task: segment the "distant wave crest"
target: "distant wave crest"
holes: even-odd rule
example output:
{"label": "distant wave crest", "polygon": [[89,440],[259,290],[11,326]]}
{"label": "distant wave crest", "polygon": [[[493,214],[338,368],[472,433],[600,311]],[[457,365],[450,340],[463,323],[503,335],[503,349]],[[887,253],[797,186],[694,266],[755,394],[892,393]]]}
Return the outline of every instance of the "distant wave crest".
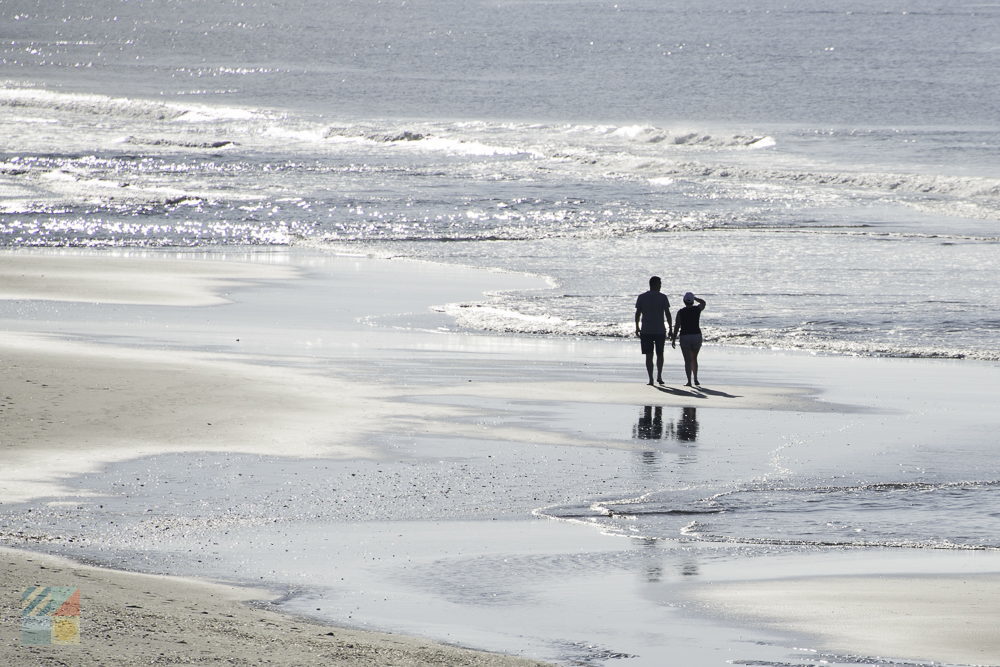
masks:
{"label": "distant wave crest", "polygon": [[776,145],[775,138],[764,135],[728,135],[721,136],[695,131],[674,131],[649,125],[631,125],[633,126],[601,127],[596,132],[611,137],[639,143],[656,144],[664,143],[682,146],[696,146],[716,148],[763,148]]}
{"label": "distant wave crest", "polygon": [[62,93],[28,88],[0,88],[0,107],[34,109],[156,121],[204,121],[222,119],[249,118],[253,115],[250,111],[193,105],[184,105],[131,98],[124,98],[93,94]]}
{"label": "distant wave crest", "polygon": [[747,181],[790,181],[812,185],[856,187],[860,189],[932,194],[959,195],[963,196],[1000,198],[1000,179],[975,177],[942,176],[919,174],[848,172],[797,171],[766,170],[692,163],[683,163],[670,166],[663,171],[663,175],[680,176],[696,176]]}

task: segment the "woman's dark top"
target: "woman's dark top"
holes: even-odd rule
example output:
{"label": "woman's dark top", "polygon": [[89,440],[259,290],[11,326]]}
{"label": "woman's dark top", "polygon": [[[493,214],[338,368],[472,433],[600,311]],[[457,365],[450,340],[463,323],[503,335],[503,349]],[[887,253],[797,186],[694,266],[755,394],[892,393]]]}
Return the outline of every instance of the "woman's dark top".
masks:
{"label": "woman's dark top", "polygon": [[696,305],[686,306],[678,311],[676,316],[677,328],[680,336],[695,334],[701,334],[700,325],[700,315],[705,306],[702,302]]}

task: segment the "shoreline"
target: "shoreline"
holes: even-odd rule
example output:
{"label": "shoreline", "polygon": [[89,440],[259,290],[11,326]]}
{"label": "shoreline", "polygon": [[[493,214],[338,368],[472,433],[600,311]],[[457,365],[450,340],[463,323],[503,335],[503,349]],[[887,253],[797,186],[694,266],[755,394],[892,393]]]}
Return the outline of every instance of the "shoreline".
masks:
{"label": "shoreline", "polygon": [[[579,487],[584,475],[622,454],[649,455],[651,443],[618,434],[634,427],[640,406],[659,406],[666,412],[701,407],[702,430],[737,428],[749,439],[731,452],[702,435],[699,454],[718,478],[741,474],[744,457],[790,456],[770,443],[775,425],[812,420],[832,432],[840,420],[863,419],[874,429],[848,450],[810,454],[832,469],[859,456],[881,457],[881,419],[920,411],[935,398],[922,385],[951,384],[955,363],[966,364],[959,375],[972,379],[948,405],[953,423],[984,400],[972,387],[995,370],[994,363],[804,357],[765,380],[761,370],[792,355],[716,349],[707,369],[726,364],[724,380],[702,390],[646,388],[637,354],[600,342],[532,340],[368,329],[353,318],[367,316],[358,286],[414,274],[411,265],[365,259],[351,266],[338,309],[348,314],[308,329],[317,302],[343,281],[321,282],[310,271],[287,266],[257,272],[245,263],[203,261],[205,281],[177,283],[178,298],[144,295],[180,319],[163,330],[160,311],[143,304],[125,312],[148,318],[149,324],[131,322],[124,345],[113,321],[96,321],[115,299],[101,299],[68,319],[23,320],[0,347],[10,385],[2,411],[7,424],[0,488],[4,505],[44,498],[53,513],[82,490],[64,482],[86,474],[124,469],[142,457],[185,454],[336,461],[339,476],[372,484],[398,468],[404,491],[410,484],[405,475],[425,468],[460,488],[462,504],[446,496],[426,501],[430,515],[450,510],[459,523],[439,526],[424,522],[318,524],[351,537],[338,546],[337,562],[361,582],[352,587],[319,582],[320,562],[312,585],[331,592],[317,600],[326,616],[347,621],[349,604],[370,604],[352,596],[383,587],[398,609],[375,605],[350,621],[359,625],[378,624],[377,613],[412,611],[396,625],[412,636],[448,638],[466,608],[422,598],[380,568],[404,552],[416,573],[455,559],[455,571],[487,563],[482,575],[509,561],[576,563],[586,554],[595,564],[546,575],[523,597],[559,605],[557,592],[571,598],[563,577],[579,586],[579,615],[593,603],[586,588],[626,614],[628,599],[615,599],[631,580],[617,563],[646,560],[639,540],[619,541],[565,522],[502,526],[497,517],[524,515],[532,484],[545,483],[549,497],[630,488],[621,466]],[[231,588],[85,566],[3,548],[8,579],[63,586],[63,581],[38,581],[41,572],[97,580],[120,596],[105,604],[89,598],[109,636],[140,611],[126,611],[136,595],[156,597],[156,612],[136,622],[137,634],[100,648],[108,665],[133,642],[150,642],[153,650],[177,650],[152,641],[161,618],[176,630],[163,642],[204,642],[204,649],[261,657],[293,626],[307,658],[329,649],[324,629],[333,632],[346,664],[540,664],[501,654],[470,653],[449,645],[357,631],[303,619],[313,598],[285,599],[263,629],[248,630],[258,609],[238,602]],[[926,626],[900,627],[900,638],[865,638],[846,623],[831,627],[810,605],[820,588],[856,599],[871,580],[847,576],[819,581],[813,556],[798,554],[803,576],[781,582],[738,581],[745,561],[731,555],[724,567],[707,558],[694,585],[669,575],[650,587],[650,619],[677,604],[679,587],[715,591],[690,596],[712,622],[669,611],[701,641],[739,648],[743,632],[815,637],[833,651],[894,654]],[[476,284],[474,270],[429,266],[413,280],[417,305],[456,292],[454,275],[469,278],[461,289],[474,293],[497,276]],[[273,329],[246,325],[239,298],[220,298],[220,291],[250,288],[283,318]],[[990,638],[961,640],[976,644],[963,653],[943,636],[920,659],[944,661],[994,655]],[[117,282],[103,279],[97,292],[76,292],[78,281],[62,279],[42,292],[59,314],[69,301],[85,303]],[[541,647],[472,631],[456,637],[455,643],[540,656]],[[941,581],[929,570],[904,580],[916,601],[931,606]],[[694,450],[677,438],[655,446],[656,457],[684,465]],[[162,288],[175,260],[145,257],[136,266]],[[491,507],[491,488],[507,489],[512,482],[529,489],[523,499]],[[583,374],[565,355],[569,351],[586,359],[619,353]],[[185,603],[168,603],[149,587],[169,591],[173,581],[184,582]],[[198,605],[213,604],[211,616],[236,617],[204,627]],[[538,481],[517,468],[526,457],[537,457]],[[886,609],[854,607],[865,620],[886,618]],[[763,602],[781,591],[789,602],[784,613]],[[597,665],[616,652],[611,647],[585,653]],[[684,559],[682,546],[660,546],[661,557]],[[853,375],[874,369],[880,372],[859,388]],[[37,253],[46,259],[35,273],[51,275],[52,253]],[[961,623],[962,599],[952,602],[952,623]],[[227,319],[205,323],[215,308],[226,308]],[[380,307],[393,314],[409,301],[388,301]],[[301,312],[289,303],[289,294],[304,294]],[[37,649],[27,649],[19,664],[34,664]],[[779,657],[782,640],[771,638],[767,650]],[[850,610],[822,596],[824,609]],[[693,652],[690,665],[716,664]],[[15,645],[17,621],[3,625]],[[621,376],[621,365],[636,371],[634,382]],[[465,463],[440,468],[461,451]],[[302,542],[302,554],[313,553],[319,543]],[[90,512],[96,500],[80,497],[81,508]],[[567,613],[581,628],[592,619]],[[984,623],[1000,614],[983,606]],[[497,621],[483,608],[483,628]],[[88,262],[80,261],[69,272],[87,272]],[[471,461],[482,461],[482,486]],[[24,299],[21,287],[2,299]],[[1000,571],[987,554],[982,567]],[[561,660],[577,655],[568,643]],[[909,605],[897,594],[893,610]],[[534,537],[519,543],[525,525]],[[559,606],[540,607],[558,615]]]}

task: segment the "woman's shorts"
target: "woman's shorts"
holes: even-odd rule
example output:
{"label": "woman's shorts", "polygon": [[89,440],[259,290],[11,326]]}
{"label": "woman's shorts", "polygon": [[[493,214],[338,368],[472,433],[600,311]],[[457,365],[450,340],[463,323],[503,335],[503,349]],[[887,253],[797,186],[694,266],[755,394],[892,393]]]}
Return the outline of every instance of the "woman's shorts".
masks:
{"label": "woman's shorts", "polygon": [[682,351],[689,351],[696,352],[700,350],[703,340],[701,334],[686,334],[679,337],[680,346]]}
{"label": "woman's shorts", "polygon": [[642,354],[647,355],[652,354],[655,348],[655,352],[662,357],[666,340],[666,334],[643,334],[640,336],[641,350]]}

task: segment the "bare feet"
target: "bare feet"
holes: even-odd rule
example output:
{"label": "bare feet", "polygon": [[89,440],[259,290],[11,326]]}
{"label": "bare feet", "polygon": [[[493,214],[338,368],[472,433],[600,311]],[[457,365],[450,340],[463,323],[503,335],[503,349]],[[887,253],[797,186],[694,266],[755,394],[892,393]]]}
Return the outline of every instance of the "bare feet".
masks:
{"label": "bare feet", "polygon": [[657,381],[657,383],[661,385],[665,385],[665,382],[661,379],[663,378],[658,378]]}

